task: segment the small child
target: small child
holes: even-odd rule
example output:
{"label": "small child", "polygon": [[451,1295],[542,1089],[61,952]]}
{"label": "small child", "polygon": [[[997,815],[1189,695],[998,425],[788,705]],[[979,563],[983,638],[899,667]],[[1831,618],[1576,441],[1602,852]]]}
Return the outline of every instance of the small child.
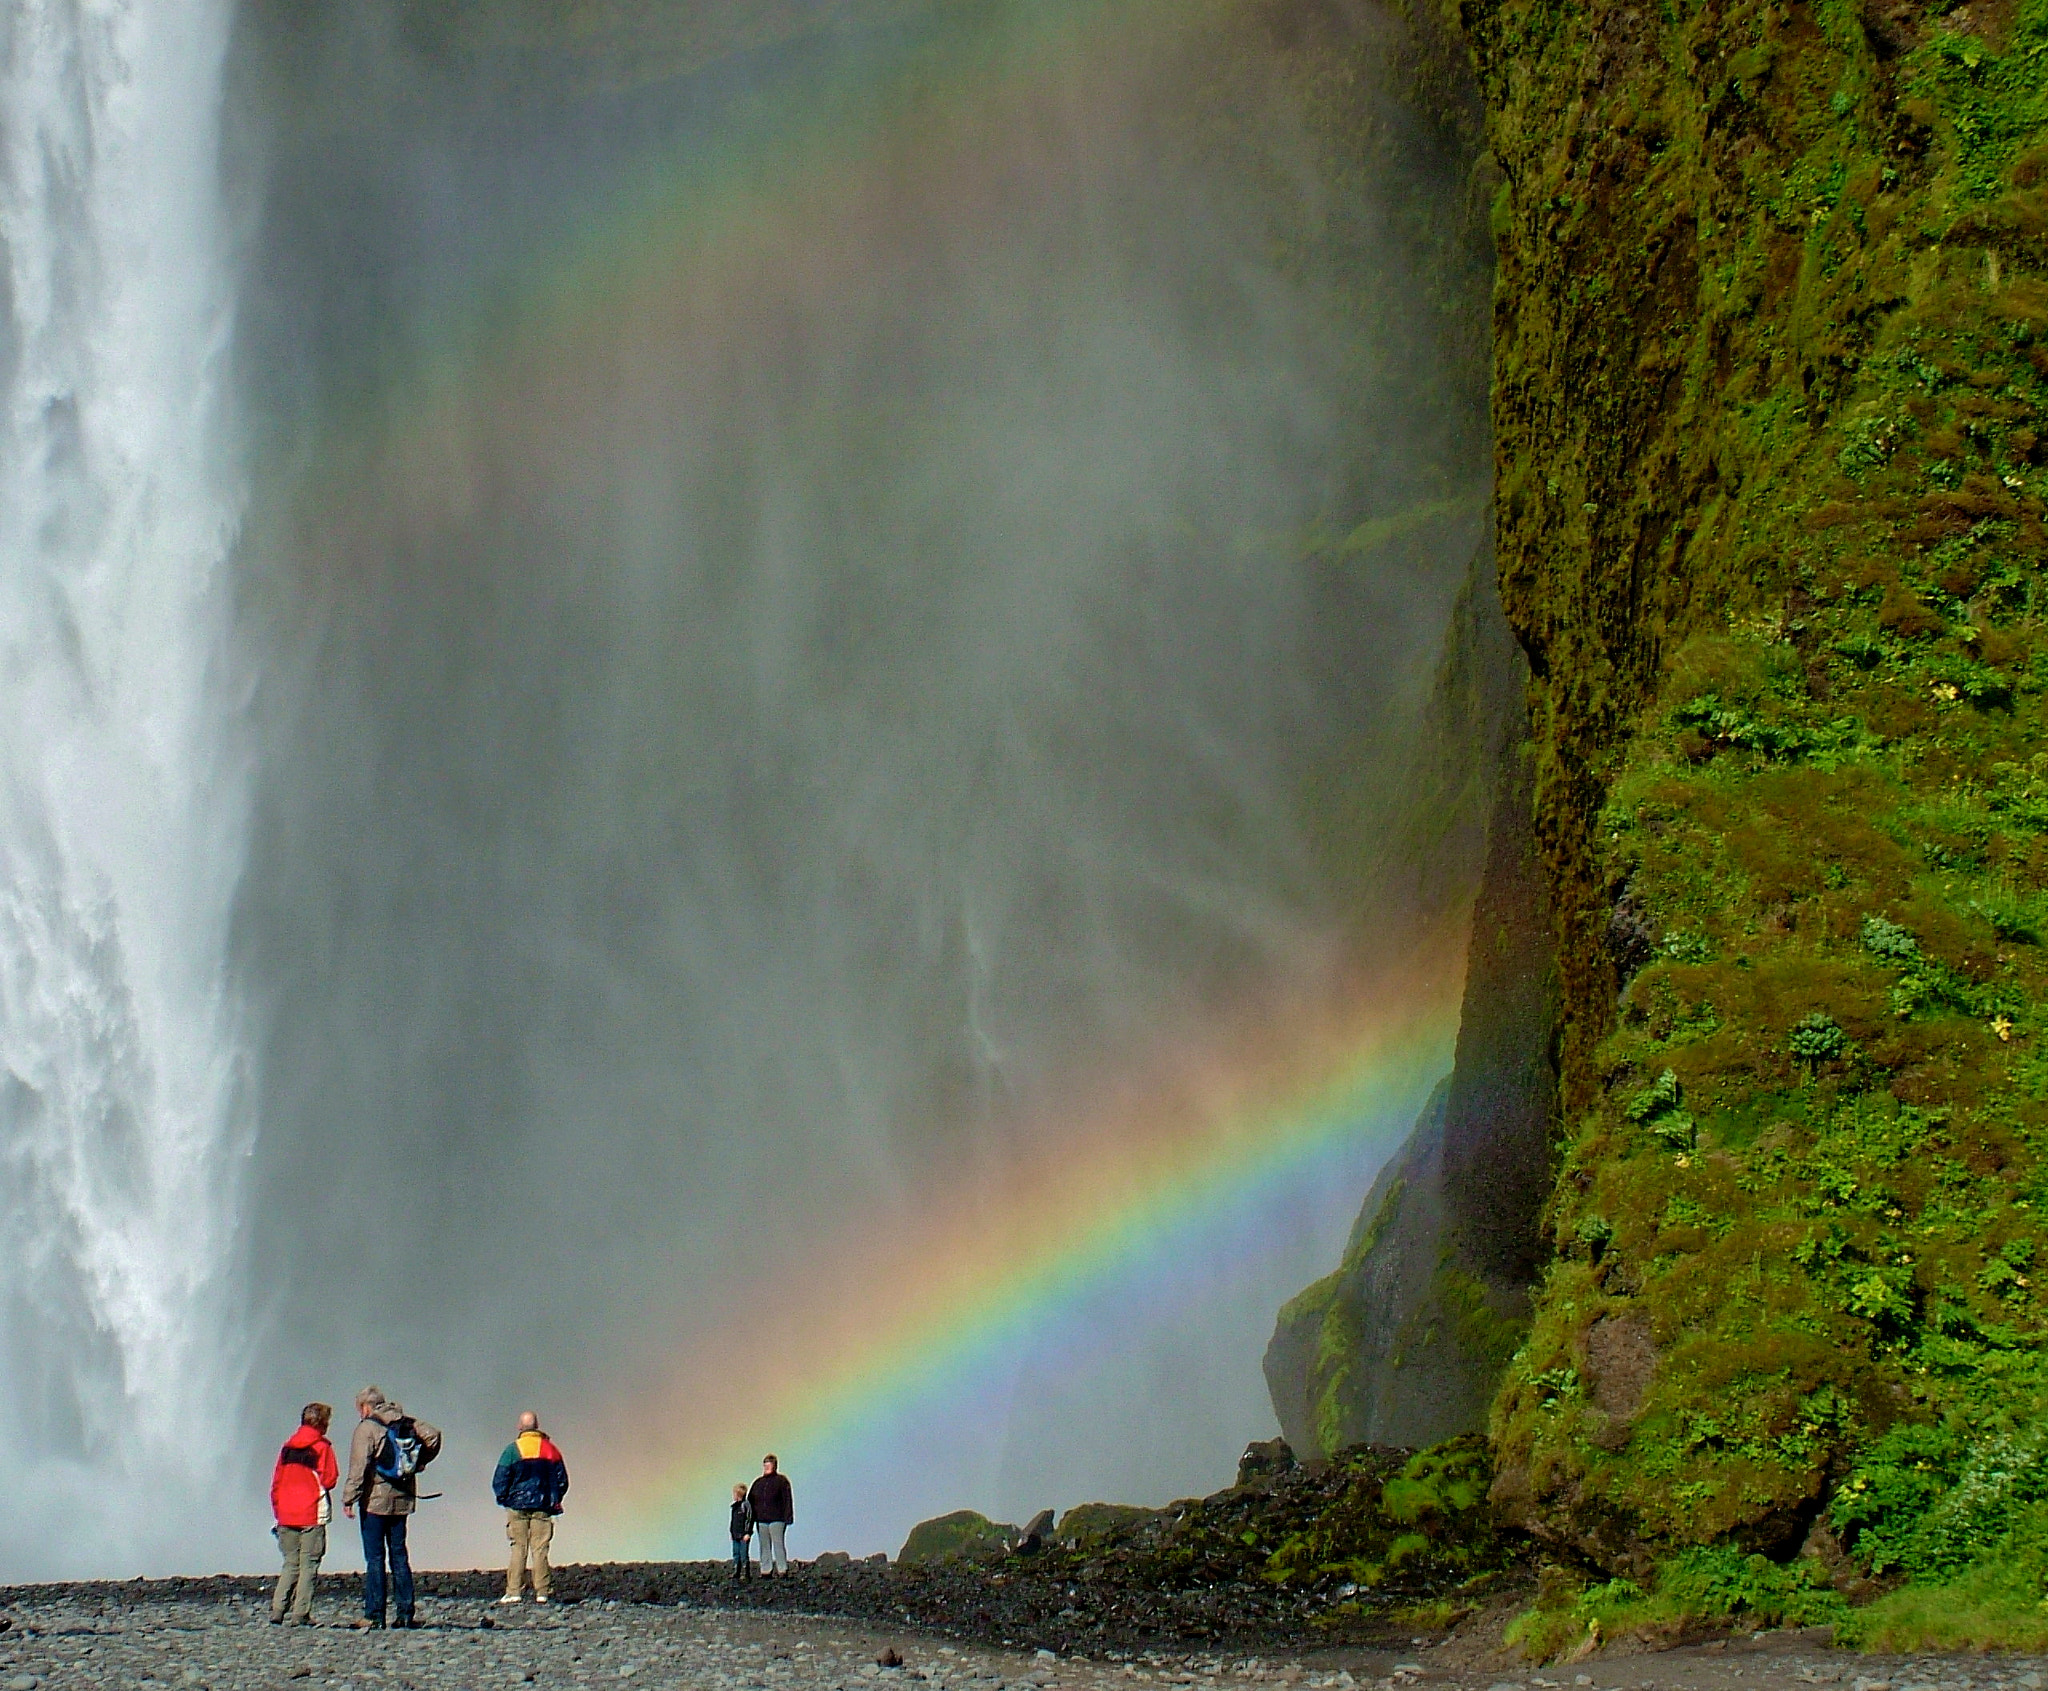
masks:
{"label": "small child", "polygon": [[736,1582],[751,1578],[750,1541],[754,1525],[746,1486],[735,1484],[730,1512],[730,1534],[732,1543],[733,1577]]}

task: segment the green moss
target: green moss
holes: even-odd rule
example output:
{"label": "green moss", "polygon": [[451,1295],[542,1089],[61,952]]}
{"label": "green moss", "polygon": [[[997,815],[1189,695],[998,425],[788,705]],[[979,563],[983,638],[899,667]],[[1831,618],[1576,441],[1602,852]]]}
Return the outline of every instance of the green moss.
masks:
{"label": "green moss", "polygon": [[1957,1581],[1933,1586],[1911,1586],[1891,1593],[1848,1617],[1837,1631],[1837,1641],[1873,1650],[1897,1652],[1997,1648],[2031,1650],[2048,1649],[2048,1613],[2041,1604],[2042,1567],[2007,1560],[1981,1563]]}
{"label": "green moss", "polygon": [[1647,1589],[1630,1579],[1588,1580],[1554,1568],[1542,1582],[1538,1602],[1509,1624],[1505,1641],[1535,1661],[1580,1655],[1595,1646],[1629,1640],[1664,1644],[1706,1626],[1799,1626],[1842,1623],[1850,1616],[1848,1606],[1813,1563],[1785,1567],[1765,1557],[1728,1548],[1693,1550],[1674,1557],[1657,1570]]}
{"label": "green moss", "polygon": [[973,1510],[962,1510],[916,1524],[896,1557],[898,1564],[913,1565],[958,1559],[999,1556],[1007,1553],[1009,1540],[1015,1536],[1016,1528],[991,1521]]}
{"label": "green moss", "polygon": [[1337,1575],[1363,1589],[1394,1582],[1439,1583],[1447,1577],[1462,1579],[1503,1567],[1519,1552],[1516,1540],[1498,1531],[1488,1497],[1493,1470],[1484,1440],[1470,1435],[1416,1454],[1390,1474],[1386,1454],[1362,1447],[1337,1458],[1345,1480],[1339,1495],[1302,1529],[1288,1535],[1268,1556],[1264,1577],[1280,1584],[1322,1581]]}
{"label": "green moss", "polygon": [[[1534,662],[1539,831],[1557,919],[1563,1004],[1561,1179],[1546,1219],[1558,1253],[1494,1410],[1503,1500],[1515,1513],[1634,1582],[1635,1625],[1684,1606],[1663,1576],[1693,1555],[1760,1555],[1788,1575],[1816,1509],[1832,1510],[1852,1561],[1920,1581],[1867,1613],[1914,1614],[1912,1590],[1949,1589],[1972,1615],[2015,1614],[1982,1558],[2030,1559],[2032,1499],[1984,1490],[2001,1454],[2047,1437],[2019,1361],[2048,1334],[2037,1265],[2048,1134],[2048,539],[2048,282],[2043,282],[2048,0],[1942,17],[1935,8],[1699,0],[1648,16],[1615,4],[1501,0],[1473,14],[1474,43],[1507,192],[1493,213],[1501,260],[1495,388],[1503,597]],[[1527,1634],[1548,1652],[1599,1619],[1582,1591],[1540,1608]],[[1909,1481],[1895,1455],[1939,1447],[1949,1465]],[[1640,1334],[1624,1369],[1598,1335]]]}
{"label": "green moss", "polygon": [[1161,1511],[1134,1506],[1096,1502],[1077,1505],[1060,1515],[1053,1542],[1063,1547],[1084,1549],[1093,1542],[1111,1535],[1130,1533],[1141,1526],[1162,1519]]}

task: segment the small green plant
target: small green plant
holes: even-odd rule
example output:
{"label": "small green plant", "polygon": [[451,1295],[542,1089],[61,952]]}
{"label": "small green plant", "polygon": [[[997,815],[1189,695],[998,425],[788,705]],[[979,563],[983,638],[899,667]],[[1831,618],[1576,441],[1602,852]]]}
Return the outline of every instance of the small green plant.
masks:
{"label": "small green plant", "polygon": [[1573,1236],[1576,1242],[1592,1261],[1598,1262],[1612,1242],[1615,1232],[1612,1223],[1600,1214],[1590,1214],[1581,1218],[1574,1230]]}
{"label": "small green plant", "polygon": [[1641,1123],[1677,1106],[1680,1100],[1680,1086],[1674,1069],[1666,1068],[1659,1075],[1657,1079],[1637,1093],[1624,1107],[1624,1116],[1632,1122]]}
{"label": "small green plant", "polygon": [[1803,1559],[1786,1564],[1727,1545],[1685,1551],[1661,1563],[1651,1590],[1623,1577],[1576,1586],[1552,1573],[1534,1606],[1509,1625],[1505,1640],[1532,1660],[1552,1660],[1636,1633],[1668,1632],[1701,1623],[1789,1626],[1840,1623],[1850,1614],[1818,1563]]}
{"label": "small green plant", "polygon": [[2019,1430],[1988,1433],[1971,1441],[1955,1428],[1911,1425],[1894,1428],[1877,1441],[1840,1488],[1830,1514],[1860,1560],[1877,1573],[1900,1571],[1922,1582],[1954,1578],[2002,1547],[2041,1549],[2048,1541],[2048,1478],[2043,1459],[2048,1452],[2048,1420],[2036,1420]]}
{"label": "small green plant", "polygon": [[1791,1055],[1800,1061],[1812,1064],[1834,1060],[1842,1056],[1847,1044],[1845,1032],[1834,1020],[1823,1012],[1815,1011],[1802,1018],[1791,1030],[1788,1045]]}
{"label": "small green plant", "polygon": [[1680,1088],[1675,1072],[1667,1067],[1651,1085],[1639,1092],[1624,1107],[1623,1113],[1628,1120],[1645,1127],[1657,1138],[1672,1149],[1687,1153],[1697,1145],[1697,1127],[1693,1118],[1679,1108]]}
{"label": "small green plant", "polygon": [[1866,916],[1862,925],[1861,937],[1864,948],[1880,958],[1896,963],[1911,963],[1919,960],[1921,953],[1917,939],[1905,928],[1879,916]]}
{"label": "small green plant", "polygon": [[1865,950],[1902,970],[1891,992],[1891,1007],[1898,1019],[1909,1020],[1924,1013],[1948,1010],[1974,1016],[2005,1005],[2000,995],[1986,993],[1948,966],[1925,955],[1916,937],[1909,930],[1882,917],[1866,916],[1860,934]]}
{"label": "small green plant", "polygon": [[1810,761],[1824,768],[1837,767],[1846,758],[1877,748],[1882,742],[1855,716],[1812,721],[1764,716],[1744,706],[1725,704],[1716,693],[1693,698],[1675,709],[1670,720],[1675,728],[1691,730],[1709,747],[1750,751],[1770,763]]}
{"label": "small green plant", "polygon": [[1804,1559],[1785,1564],[1725,1544],[1686,1551],[1661,1569],[1656,1593],[1683,1614],[1715,1618],[1750,1617],[1762,1624],[1804,1626],[1840,1620],[1848,1607],[1817,1562]]}

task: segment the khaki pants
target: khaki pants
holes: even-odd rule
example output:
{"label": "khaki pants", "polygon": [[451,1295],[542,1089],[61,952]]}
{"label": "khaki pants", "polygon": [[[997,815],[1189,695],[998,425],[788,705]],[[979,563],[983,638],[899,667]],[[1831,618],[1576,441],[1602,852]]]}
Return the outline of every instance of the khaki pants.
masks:
{"label": "khaki pants", "polygon": [[506,1596],[517,1598],[521,1593],[522,1577],[530,1564],[535,1598],[547,1598],[550,1590],[549,1548],[552,1536],[553,1518],[546,1510],[511,1510],[507,1516],[507,1534],[510,1547],[510,1558],[507,1571]]}
{"label": "khaki pants", "polygon": [[326,1548],[326,1528],[322,1526],[300,1529],[281,1526],[275,1531],[284,1562],[272,1599],[271,1612],[273,1621],[283,1621],[289,1609],[293,1621],[303,1625],[310,1621],[317,1572]]}

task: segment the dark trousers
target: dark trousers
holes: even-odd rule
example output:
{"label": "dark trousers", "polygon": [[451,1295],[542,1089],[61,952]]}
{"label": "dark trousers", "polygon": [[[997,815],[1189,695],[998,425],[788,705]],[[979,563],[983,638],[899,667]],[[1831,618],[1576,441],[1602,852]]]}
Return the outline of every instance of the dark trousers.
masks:
{"label": "dark trousers", "polygon": [[365,1616],[374,1621],[383,1620],[386,1600],[386,1557],[388,1552],[390,1577],[397,1618],[401,1624],[411,1621],[415,1602],[413,1577],[407,1549],[407,1515],[375,1515],[364,1511],[360,1516],[365,1570],[363,1599]]}
{"label": "dark trousers", "polygon": [[750,1577],[750,1540],[745,1538],[736,1538],[731,1541],[734,1576],[737,1580]]}

